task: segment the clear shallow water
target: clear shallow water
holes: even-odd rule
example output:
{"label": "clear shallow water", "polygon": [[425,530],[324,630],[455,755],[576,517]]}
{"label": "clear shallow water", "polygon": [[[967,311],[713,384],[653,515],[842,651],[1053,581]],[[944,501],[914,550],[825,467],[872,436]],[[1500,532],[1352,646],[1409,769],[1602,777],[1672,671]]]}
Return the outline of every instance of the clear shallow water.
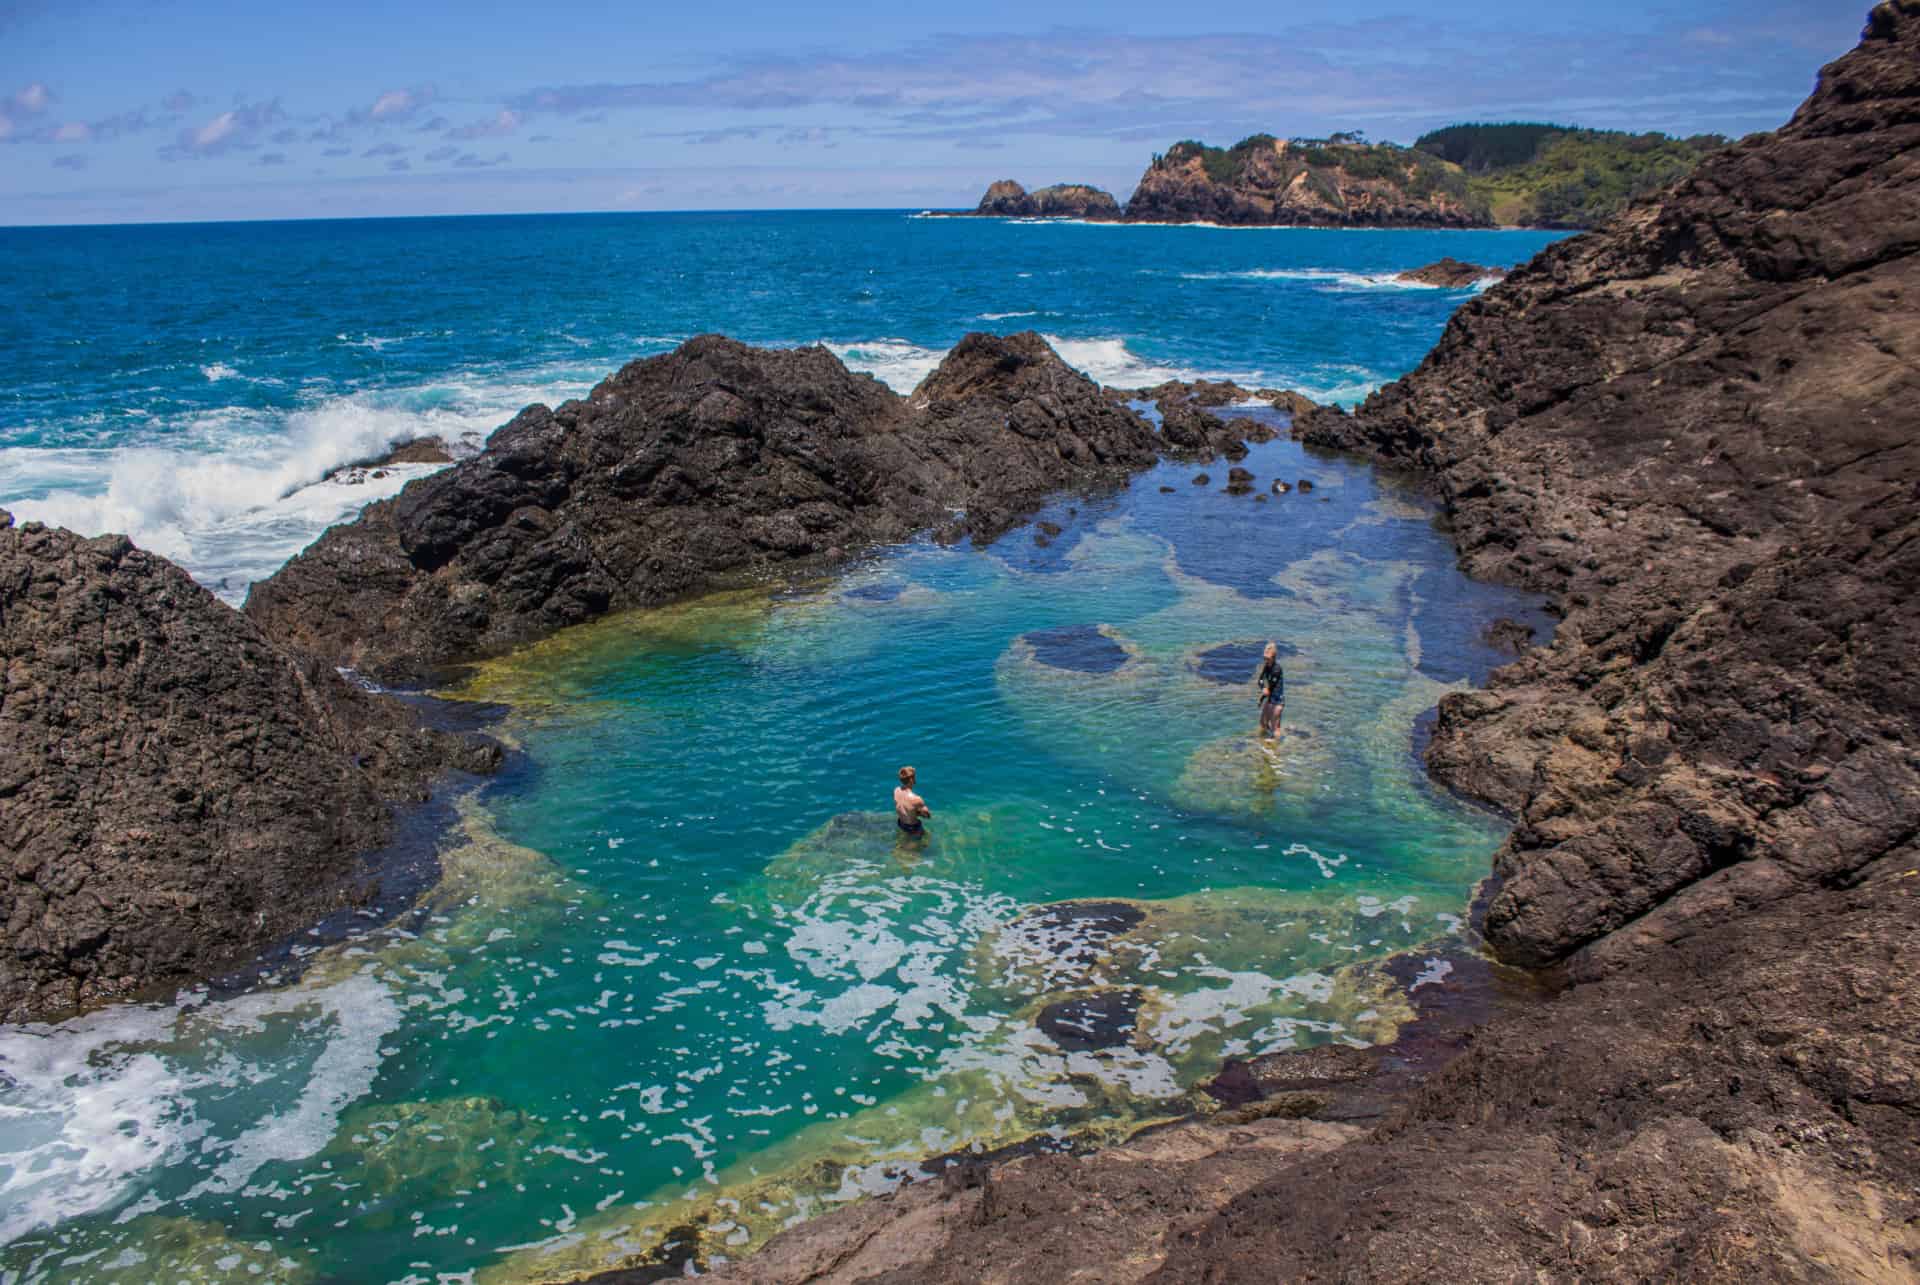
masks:
{"label": "clear shallow water", "polygon": [[[1187,1110],[1223,1055],[1390,1035],[1401,1006],[1373,965],[1449,934],[1501,831],[1431,792],[1409,750],[1414,719],[1499,659],[1477,641],[1489,619],[1531,611],[1517,595],[1463,581],[1424,507],[1363,469],[1275,441],[1244,461],[1261,479],[1312,477],[1315,491],[1257,501],[1190,484],[1196,468],[1166,465],[1110,496],[1062,498],[1047,515],[1065,530],[1044,546],[1024,527],[984,552],[908,545],[829,581],[712,598],[577,630],[480,669],[456,696],[508,703],[518,766],[463,808],[426,912],[347,947],[315,952],[299,982],[243,996],[107,1009],[59,1027],[0,1028],[0,1277],[10,1280],[530,1280],[560,1278],[698,1228],[708,1253],[740,1253],[788,1220],[897,1181],[927,1155],[1050,1131],[1099,1135]],[[1075,327],[1124,337],[1131,360],[1174,360],[1187,326],[1197,349],[1182,368],[1258,377],[1300,342],[1307,305],[1266,304],[1269,331],[1243,323],[1234,345],[1183,316],[1102,316],[1097,290],[1136,237],[1168,237],[1185,271],[1240,271],[1262,241],[1340,246],[1345,236],[894,221],[955,238],[953,253],[1087,262]],[[1351,348],[1378,352],[1384,376],[1415,361],[1460,295],[1352,287]],[[1063,1048],[1036,1026],[1047,1002],[1120,988],[1140,993],[1136,1039],[1104,1052]],[[1145,917],[1125,938],[1065,951],[1023,911],[1066,898],[1128,898]],[[1269,637],[1289,645],[1289,737],[1276,754],[1256,744],[1247,646]],[[902,845],[885,811],[895,767],[913,761],[936,815],[924,847]],[[235,452],[191,444],[167,465],[230,462]],[[922,300],[882,328],[943,339],[908,323]]]}
{"label": "clear shallow water", "polygon": [[0,506],[91,532],[114,529],[178,560],[233,601],[325,527],[413,474],[356,486],[314,485],[330,469],[418,433],[485,434],[529,401],[577,397],[616,366],[709,330],[764,344],[830,343],[849,363],[907,391],[969,330],[1037,329],[1102,382],[1135,387],[1176,375],[1225,375],[1351,402],[1416,362],[1466,292],[1391,285],[1385,276],[1448,255],[1503,265],[1526,259],[1555,234],[1116,227],[911,218],[895,212],[530,217],[64,229],[0,229]]}

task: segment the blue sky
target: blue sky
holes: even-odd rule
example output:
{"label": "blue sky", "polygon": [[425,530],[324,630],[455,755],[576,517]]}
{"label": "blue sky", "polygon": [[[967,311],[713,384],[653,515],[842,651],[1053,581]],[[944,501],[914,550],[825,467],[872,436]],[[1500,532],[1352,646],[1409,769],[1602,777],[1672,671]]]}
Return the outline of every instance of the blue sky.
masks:
{"label": "blue sky", "polygon": [[1613,128],[1740,134],[1781,124],[1811,87],[1818,67],[1854,44],[1867,0],[1555,4],[1402,0],[1041,3],[982,0],[951,6],[746,0],[700,5],[333,0],[265,6],[253,0],[0,0],[0,224],[633,209],[969,206],[991,179],[1094,181],[1124,200],[1151,153],[1185,136],[1223,144],[1257,131],[1297,137],[1358,128],[1374,138],[1409,141],[1427,128],[1463,120],[1548,119]]}

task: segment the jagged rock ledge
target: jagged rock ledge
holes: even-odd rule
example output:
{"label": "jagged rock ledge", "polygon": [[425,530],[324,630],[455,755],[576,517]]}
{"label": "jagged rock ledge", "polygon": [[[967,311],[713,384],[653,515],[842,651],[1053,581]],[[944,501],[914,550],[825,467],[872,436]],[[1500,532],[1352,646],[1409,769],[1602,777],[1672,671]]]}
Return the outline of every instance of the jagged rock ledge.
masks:
{"label": "jagged rock ledge", "polygon": [[491,740],[425,729],[407,707],[363,693],[327,666],[283,652],[256,626],[164,559],[135,549],[123,535],[89,539],[31,522],[18,526],[0,510],[0,905],[0,1021],[21,1021],[212,975],[284,936],[377,895],[380,874],[361,860],[393,835],[394,806],[423,801],[443,771],[491,772],[501,752]]}

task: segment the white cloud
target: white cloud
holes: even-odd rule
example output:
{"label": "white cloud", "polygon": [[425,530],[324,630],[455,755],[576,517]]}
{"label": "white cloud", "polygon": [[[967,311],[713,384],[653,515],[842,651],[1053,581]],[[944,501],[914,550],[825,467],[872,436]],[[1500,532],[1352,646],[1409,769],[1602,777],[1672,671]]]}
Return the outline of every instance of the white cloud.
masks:
{"label": "white cloud", "polygon": [[382,94],[375,100],[368,113],[370,117],[376,120],[407,115],[416,109],[415,97],[410,90],[393,90]]}
{"label": "white cloud", "polygon": [[52,101],[52,95],[45,83],[35,82],[18,91],[11,99],[12,114],[30,116],[39,114],[45,111]]}
{"label": "white cloud", "polygon": [[515,110],[503,109],[492,118],[484,119],[450,131],[446,137],[463,140],[507,136],[517,131],[522,122],[522,115]]}

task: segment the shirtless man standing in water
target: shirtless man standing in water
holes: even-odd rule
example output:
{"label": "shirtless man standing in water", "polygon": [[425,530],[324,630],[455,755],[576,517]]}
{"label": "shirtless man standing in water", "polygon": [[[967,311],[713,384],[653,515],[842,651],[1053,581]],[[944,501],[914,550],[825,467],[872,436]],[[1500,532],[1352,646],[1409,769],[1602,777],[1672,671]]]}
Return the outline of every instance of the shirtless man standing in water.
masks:
{"label": "shirtless man standing in water", "polygon": [[898,773],[900,784],[892,793],[896,809],[896,820],[899,830],[908,835],[920,835],[924,833],[923,820],[932,817],[930,809],[922,797],[915,792],[916,772],[912,766],[901,767]]}

